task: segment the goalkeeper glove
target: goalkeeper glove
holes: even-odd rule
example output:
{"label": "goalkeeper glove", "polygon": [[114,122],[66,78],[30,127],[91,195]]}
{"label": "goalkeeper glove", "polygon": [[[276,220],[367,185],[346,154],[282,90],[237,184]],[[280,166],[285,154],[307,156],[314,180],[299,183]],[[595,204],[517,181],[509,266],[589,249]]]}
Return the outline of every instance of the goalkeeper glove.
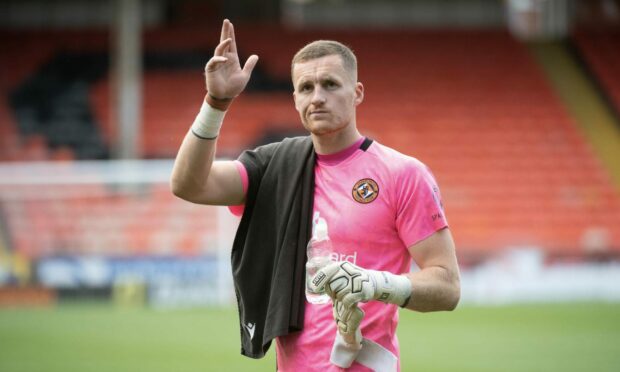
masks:
{"label": "goalkeeper glove", "polygon": [[378,300],[387,303],[395,304],[402,307],[406,306],[410,299],[412,290],[409,278],[401,275],[396,275],[389,272],[364,269],[346,261],[331,263],[319,270],[311,281],[311,285],[318,291],[324,287],[325,291],[332,299],[342,302],[345,307],[349,308],[358,303],[373,300]]}
{"label": "goalkeeper glove", "polygon": [[351,307],[345,307],[341,301],[333,301],[333,315],[338,327],[338,331],[346,343],[352,347],[357,349],[361,348],[361,342],[362,338],[360,328],[360,324],[364,316],[364,311],[355,306]]}
{"label": "goalkeeper glove", "polygon": [[361,320],[363,320],[364,312],[356,306],[348,308],[338,301],[333,301],[333,314],[337,324],[338,330],[332,349],[330,357],[330,361],[334,364],[342,368],[346,368],[350,367],[357,357],[362,348],[362,335],[360,327]]}

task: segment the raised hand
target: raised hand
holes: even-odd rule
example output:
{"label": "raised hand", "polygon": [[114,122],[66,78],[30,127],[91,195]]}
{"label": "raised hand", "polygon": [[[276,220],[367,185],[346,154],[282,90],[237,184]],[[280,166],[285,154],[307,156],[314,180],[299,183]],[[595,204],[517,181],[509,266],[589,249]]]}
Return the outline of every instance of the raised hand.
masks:
{"label": "raised hand", "polygon": [[257,55],[250,56],[243,67],[241,67],[237,51],[233,24],[227,19],[225,19],[222,26],[220,42],[215,49],[214,55],[208,62],[205,67],[205,71],[206,85],[208,93],[213,99],[220,100],[225,100],[234,98],[242,92],[247,84],[258,59]]}

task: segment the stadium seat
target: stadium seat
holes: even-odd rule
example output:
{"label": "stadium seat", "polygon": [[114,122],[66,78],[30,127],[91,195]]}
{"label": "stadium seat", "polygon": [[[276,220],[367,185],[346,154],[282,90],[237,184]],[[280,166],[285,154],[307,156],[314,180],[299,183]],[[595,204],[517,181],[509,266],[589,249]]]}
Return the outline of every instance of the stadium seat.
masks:
{"label": "stadium seat", "polygon": [[[365,86],[365,102],[358,108],[358,125],[361,132],[404,153],[413,155],[430,166],[441,187],[446,211],[460,255],[490,255],[503,248],[523,245],[541,247],[554,256],[584,255],[583,236],[594,227],[610,233],[609,249],[620,253],[620,195],[601,164],[525,46],[503,31],[483,30],[387,30],[343,31],[289,30],[278,26],[241,24],[236,28],[243,60],[252,52],[260,55],[259,65],[270,78],[289,81],[291,57],[306,41],[329,38],[344,41],[356,51],[359,61],[359,78]],[[60,250],[116,254],[165,254],[172,251],[192,255],[211,248],[214,243],[196,236],[192,231],[212,232],[214,213],[173,198],[165,188],[144,198],[103,193],[97,198],[41,204],[21,210],[9,207],[9,225],[17,248],[36,257]],[[205,91],[201,67],[182,69],[149,68],[144,73],[142,152],[145,158],[173,157],[196,114]],[[236,157],[243,149],[254,146],[267,130],[293,131],[302,128],[289,90],[267,91],[253,88],[239,97],[227,116],[218,145],[219,156]],[[144,44],[147,51],[206,50],[216,44],[216,37],[191,29],[173,28],[146,31]],[[88,36],[59,32],[52,35],[58,40],[48,44],[46,35],[31,36],[28,66],[16,66],[29,73],[58,47],[70,45],[79,50],[96,50],[105,47],[105,35],[95,35],[95,43],[87,44]],[[90,101],[100,133],[108,147],[117,135],[111,121],[110,81],[106,78],[90,85]],[[610,91],[616,91],[617,49],[608,47],[610,41],[594,41],[578,34],[601,76],[606,76]],[[45,243],[38,245],[26,232],[35,225]],[[14,79],[2,85],[4,92],[19,82]],[[10,108],[0,106],[0,117],[10,116]],[[47,157],[70,158],[68,154],[50,152]],[[47,210],[47,218],[37,214],[36,209]],[[67,219],[80,222],[71,226]],[[16,133],[15,127],[3,133]]]}
{"label": "stadium seat", "polygon": [[609,96],[615,106],[616,111],[620,113],[620,72],[618,68],[620,64],[620,30],[612,28],[606,28],[604,29],[578,29],[574,34],[573,40],[575,41],[577,47],[583,56],[588,66],[599,80],[601,86]]}

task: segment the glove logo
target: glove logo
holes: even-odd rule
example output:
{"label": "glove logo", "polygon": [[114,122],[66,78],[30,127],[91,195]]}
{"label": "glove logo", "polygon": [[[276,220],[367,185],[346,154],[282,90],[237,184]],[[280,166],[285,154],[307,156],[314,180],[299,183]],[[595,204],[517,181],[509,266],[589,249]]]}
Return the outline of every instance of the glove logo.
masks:
{"label": "glove logo", "polygon": [[375,180],[368,178],[357,181],[353,187],[352,191],[352,195],[355,201],[363,204],[367,204],[372,202],[378,197],[379,191],[379,186]]}
{"label": "glove logo", "polygon": [[316,277],[312,280],[312,282],[315,286],[319,287],[322,281],[326,278],[326,274],[322,272],[319,272]]}

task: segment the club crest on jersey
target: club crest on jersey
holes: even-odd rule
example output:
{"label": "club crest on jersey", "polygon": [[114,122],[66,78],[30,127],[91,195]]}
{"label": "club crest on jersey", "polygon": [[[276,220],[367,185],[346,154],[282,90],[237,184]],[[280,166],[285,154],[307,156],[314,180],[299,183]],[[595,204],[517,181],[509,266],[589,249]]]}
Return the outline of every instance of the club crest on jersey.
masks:
{"label": "club crest on jersey", "polygon": [[368,178],[357,181],[353,187],[352,194],[354,200],[358,202],[363,204],[367,204],[373,201],[377,198],[379,191],[379,186],[375,180]]}

